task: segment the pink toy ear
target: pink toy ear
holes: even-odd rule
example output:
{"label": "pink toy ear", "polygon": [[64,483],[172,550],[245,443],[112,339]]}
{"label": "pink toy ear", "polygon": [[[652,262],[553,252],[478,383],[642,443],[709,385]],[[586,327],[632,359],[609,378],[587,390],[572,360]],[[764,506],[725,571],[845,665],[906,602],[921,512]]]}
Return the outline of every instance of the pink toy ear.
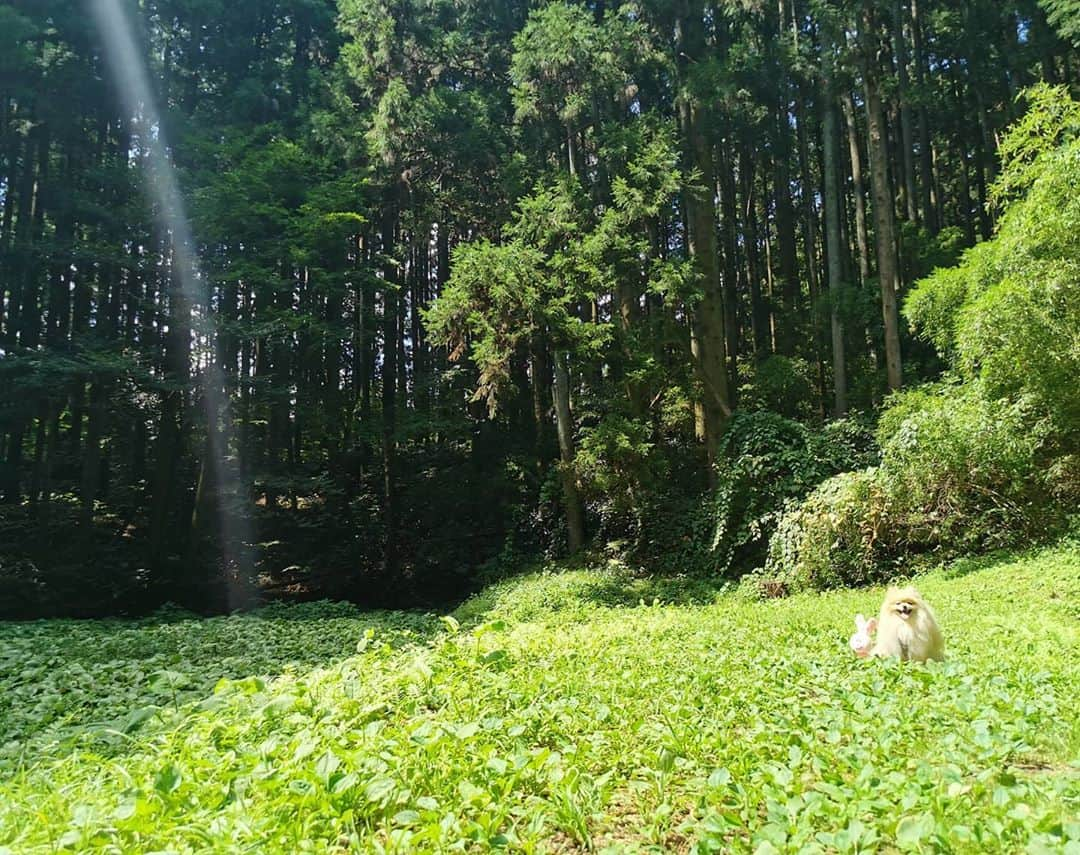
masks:
{"label": "pink toy ear", "polygon": [[865,630],[868,634],[876,631],[877,625],[877,618],[872,618],[868,620],[865,626]]}

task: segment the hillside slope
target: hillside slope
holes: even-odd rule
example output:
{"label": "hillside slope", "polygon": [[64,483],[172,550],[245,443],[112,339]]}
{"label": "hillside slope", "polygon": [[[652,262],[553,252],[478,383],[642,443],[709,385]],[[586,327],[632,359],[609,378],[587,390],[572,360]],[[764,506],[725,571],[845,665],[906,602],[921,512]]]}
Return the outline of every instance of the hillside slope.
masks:
{"label": "hillside slope", "polygon": [[1064,546],[1019,557],[962,562],[917,581],[945,628],[950,659],[927,667],[859,661],[846,649],[854,612],[875,612],[881,590],[846,591],[757,604],[696,586],[630,580],[618,573],[539,574],[500,584],[458,610],[459,620],[405,614],[366,615],[333,604],[266,610],[253,616],[200,620],[165,614],[140,622],[0,624],[0,851],[202,852],[508,851],[834,851],[1079,852],[1080,833],[1080,548]]}

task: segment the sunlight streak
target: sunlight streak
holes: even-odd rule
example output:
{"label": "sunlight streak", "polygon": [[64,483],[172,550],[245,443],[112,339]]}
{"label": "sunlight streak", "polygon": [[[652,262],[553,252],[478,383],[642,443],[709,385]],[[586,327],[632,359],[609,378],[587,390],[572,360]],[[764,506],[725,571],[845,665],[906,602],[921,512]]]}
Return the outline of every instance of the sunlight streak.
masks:
{"label": "sunlight streak", "polygon": [[[183,303],[191,309],[203,308],[209,325],[209,301],[195,251],[190,225],[175,169],[169,158],[162,117],[152,90],[147,64],[138,49],[133,25],[120,0],[90,0],[89,5],[103,42],[105,58],[127,114],[140,129],[140,137],[148,155],[150,192],[157,205],[157,214],[168,237],[172,253],[172,266]],[[224,506],[225,485],[229,484],[242,496],[242,484],[226,463],[227,448],[219,423],[228,417],[224,409],[229,402],[224,390],[224,374],[214,355],[212,328],[207,328],[205,340],[207,353],[203,394],[209,442],[207,451],[213,484],[217,485],[217,511],[226,577],[228,606],[231,610],[243,604],[245,583],[249,568],[246,547],[251,542],[244,512],[229,514]],[[197,352],[193,356],[193,368],[197,370],[202,360]]]}

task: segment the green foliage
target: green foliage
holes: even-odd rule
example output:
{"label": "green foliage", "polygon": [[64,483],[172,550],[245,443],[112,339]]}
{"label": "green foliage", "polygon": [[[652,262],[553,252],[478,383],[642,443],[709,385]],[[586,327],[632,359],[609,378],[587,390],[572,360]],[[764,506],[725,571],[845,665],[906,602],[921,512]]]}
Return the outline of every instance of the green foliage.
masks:
{"label": "green foliage", "polygon": [[[743,448],[733,439],[715,493],[694,422],[725,338],[736,407],[818,424],[829,406],[828,317],[835,311],[845,333],[848,402],[853,411],[873,411],[885,396],[879,284],[870,270],[855,275],[856,223],[820,218],[831,97],[879,90],[894,133],[882,157],[866,146],[867,117],[856,110],[850,141],[872,155],[866,177],[885,173],[904,191],[897,246],[905,283],[952,262],[960,244],[988,231],[992,212],[979,209],[1016,81],[1072,78],[1074,57],[1029,2],[910,5],[910,51],[895,62],[863,63],[867,50],[893,41],[893,13],[883,3],[805,3],[781,15],[765,3],[527,1],[527,0],[116,0],[130,23],[142,69],[124,71],[120,83],[146,77],[154,103],[125,108],[110,66],[116,58],[81,0],[0,2],[0,611],[27,615],[143,610],[166,599],[207,607],[199,589],[259,588],[292,595],[456,602],[497,555],[534,558],[557,548],[559,475],[577,540],[578,485],[588,505],[582,538],[621,542],[625,556],[714,571],[756,562],[780,504],[844,465],[821,457],[811,435],[775,421]],[[1075,455],[1075,245],[1073,185],[1042,184],[1060,173],[1054,151],[1074,133],[1076,110],[1060,89],[1034,88],[1028,116],[1002,139],[1006,159],[993,199],[1037,204],[1021,226],[1003,222],[1001,249],[987,250],[981,270],[919,292],[909,312],[966,378],[1014,404],[1022,399],[1053,420],[1044,443],[1059,471]],[[187,229],[162,224],[151,142],[161,142],[190,218],[190,252],[170,244]],[[925,346],[903,338],[905,383],[938,376],[939,364]],[[840,239],[843,282],[826,287],[822,248]],[[1071,33],[1072,0],[1049,0],[1051,22]],[[551,383],[557,365],[562,453],[556,453]],[[836,177],[850,204],[854,164],[845,154]],[[1007,245],[1007,227],[1028,234],[1035,254]],[[178,795],[191,776],[161,776],[164,794]]]}
{"label": "green foliage", "polygon": [[884,454],[881,473],[898,517],[909,532],[905,540],[916,547],[942,545],[961,550],[1007,545],[1053,534],[1063,523],[1067,509],[1053,500],[1055,494],[1071,490],[1054,461],[1058,450],[1053,441],[1052,426],[1027,399],[1015,403],[986,396],[980,389],[946,386],[903,394],[891,405],[878,431]]}
{"label": "green foliage", "polygon": [[1026,116],[1007,132],[1002,148],[1006,166],[999,184],[1006,199],[1022,194],[1005,212],[995,238],[967,252],[958,268],[939,271],[919,283],[904,306],[913,329],[952,359],[965,378],[980,381],[989,396],[1017,401],[1030,396],[1039,410],[1049,414],[1068,448],[1080,433],[1080,402],[1074,391],[1080,386],[1080,141],[1069,142],[1080,130],[1080,106],[1059,89],[1040,87],[1028,93],[1033,103]]}
{"label": "green foliage", "polygon": [[1080,241],[1080,142],[1073,142],[1080,133],[1080,107],[1063,88],[1041,85],[1025,91],[1029,110],[1005,133],[1000,149],[1004,167],[994,187],[995,199],[1008,204],[994,238],[967,251],[958,267],[939,269],[917,284],[905,302],[904,313],[916,334],[930,342],[968,378],[983,380],[990,395],[1013,399],[1032,394],[1066,434],[1080,429],[1080,411],[1071,392],[1080,381]]}
{"label": "green foliage", "polygon": [[499,245],[483,239],[459,245],[454,251],[452,276],[439,300],[424,315],[433,340],[448,345],[452,361],[469,354],[480,370],[474,400],[487,400],[490,415],[495,415],[499,391],[509,383],[511,361],[520,351],[543,344],[574,351],[585,360],[596,355],[610,337],[610,323],[582,321],[577,310],[581,301],[594,298],[598,285],[597,272],[580,248],[587,217],[579,189],[563,178],[538,183],[533,192],[519,201],[514,220],[506,228],[507,242]]}
{"label": "green foliage", "polygon": [[653,53],[638,15],[615,12],[599,23],[585,7],[572,4],[549,3],[531,12],[524,26],[514,37],[514,50],[510,73],[513,85],[512,94],[518,120],[555,118],[566,128],[578,128],[596,108],[597,101],[610,102],[631,82],[631,68]]}
{"label": "green foliage", "polygon": [[998,203],[1006,203],[1024,195],[1046,169],[1054,167],[1043,159],[1055,152],[1065,143],[1076,139],[1080,134],[1080,104],[1071,98],[1067,87],[1041,83],[1025,90],[1022,95],[1027,104],[1024,114],[1010,126],[1000,143],[998,152],[1003,168],[990,189],[991,199]]}
{"label": "green foliage", "polygon": [[994,244],[997,251],[987,289],[974,294],[957,316],[957,341],[960,366],[967,376],[977,376],[985,383],[989,394],[1016,399],[1024,395],[1032,396],[1065,436],[1080,436],[1080,401],[1074,391],[1080,386],[1080,141],[1067,146],[1054,159],[1054,167],[1035,183],[1027,198],[1007,213]]}
{"label": "green foliage", "polygon": [[1040,0],[1040,4],[1046,11],[1049,22],[1056,28],[1063,38],[1071,40],[1074,45],[1080,46],[1080,3],[1076,0]]}
{"label": "green foliage", "polygon": [[591,231],[581,239],[580,250],[594,270],[599,290],[628,291],[635,295],[648,292],[672,301],[697,299],[696,284],[685,259],[659,257],[655,251],[646,226],[662,214],[681,188],[682,174],[678,166],[678,144],[671,125],[647,116],[629,126],[612,123],[600,129],[599,151],[611,173],[610,203],[603,206]]}
{"label": "green foliage", "polygon": [[332,603],[279,607],[244,616],[203,620],[170,611],[141,622],[8,624],[0,628],[0,847],[20,854],[57,851],[358,851],[441,852],[461,849],[533,852],[575,848],[629,852],[692,850],[699,852],[844,851],[1069,852],[1080,843],[1074,808],[1080,793],[1078,738],[1080,551],[1067,546],[1037,554],[955,566],[918,580],[945,629],[949,659],[925,666],[855,659],[846,645],[853,613],[875,611],[880,589],[801,596],[770,604],[748,603],[704,588],[631,577],[621,570],[534,574],[490,589],[447,620],[396,613],[366,615]]}
{"label": "green foliage", "polygon": [[603,504],[602,517],[608,514],[621,515],[636,513],[642,506],[640,492],[650,488],[650,454],[652,450],[651,429],[647,423],[622,416],[608,414],[603,417],[596,426],[583,429],[574,462],[575,472],[586,497]]}
{"label": "green foliage", "polygon": [[809,420],[817,415],[815,411],[814,366],[808,361],[802,358],[771,354],[759,362],[741,366],[745,381],[739,391],[740,407],[747,410],[768,410],[788,418]]}
{"label": "green foliage", "polygon": [[644,575],[633,572],[616,559],[586,570],[571,569],[552,563],[491,585],[469,599],[455,610],[454,614],[463,624],[479,624],[489,620],[500,620],[515,624],[526,622],[563,623],[589,620],[598,608],[628,608],[656,601],[668,604],[699,605],[719,601],[727,589],[711,580],[686,576]]}
{"label": "green foliage", "polygon": [[939,270],[918,284],[904,307],[912,328],[954,363],[958,380],[893,396],[880,421],[881,467],[829,481],[785,517],[772,544],[767,572],[797,585],[828,586],[880,578],[913,553],[939,550],[949,553],[1021,543],[1060,531],[1080,497],[1077,457],[1080,430],[1080,220],[1080,141],[1073,141],[1080,108],[1061,90],[1042,86],[1028,93],[1032,109],[1008,132],[1002,148],[1006,166],[998,185],[1001,199],[1013,199],[994,238],[965,253],[958,268]]}
{"label": "green foliage", "polygon": [[793,588],[860,584],[885,578],[914,556],[929,552],[950,555],[1024,543],[1057,533],[1065,526],[1070,495],[1075,501],[1075,463],[1054,460],[1049,426],[1027,402],[1011,403],[986,397],[979,389],[945,384],[938,387],[925,387],[894,396],[878,427],[883,459],[879,467],[843,474],[825,483],[785,514],[770,545],[766,576],[784,580]]}
{"label": "green foliage", "polygon": [[933,345],[941,355],[948,359],[956,359],[956,323],[960,310],[968,300],[972,287],[979,288],[979,282],[972,282],[973,272],[979,268],[980,259],[988,253],[992,245],[984,242],[969,250],[964,256],[964,264],[956,267],[935,270],[932,275],[918,282],[904,302],[903,312],[911,327],[919,336]]}
{"label": "green foliage", "polygon": [[769,543],[768,558],[763,573],[750,576],[744,583],[753,589],[763,581],[780,582],[788,591],[810,588],[822,589],[850,585],[865,584],[887,575],[889,569],[882,564],[881,524],[887,505],[877,477],[877,468],[842,473],[824,482],[803,501],[792,506],[783,514]]}
{"label": "green foliage", "polygon": [[868,426],[853,420],[834,421],[817,430],[766,410],[753,413],[737,412],[729,422],[720,444],[724,459],[717,471],[717,485],[688,511],[685,519],[672,521],[676,535],[667,555],[654,558],[662,564],[709,574],[723,574],[733,570],[744,571],[761,565],[765,558],[766,546],[787,503],[803,497],[835,473],[876,463],[877,449]]}
{"label": "green foliage", "polygon": [[938,269],[952,267],[960,258],[965,247],[965,238],[963,230],[956,226],[948,226],[932,235],[925,229],[910,222],[903,222],[900,226],[900,239],[902,247],[902,277],[904,281],[911,282],[926,276]]}
{"label": "green foliage", "polygon": [[[560,540],[559,486],[575,523],[579,486],[588,506],[584,533],[639,561],[663,560],[667,569],[716,571],[755,565],[780,508],[841,467],[862,464],[859,450],[777,419],[735,420],[713,493],[693,421],[722,338],[732,352],[736,408],[820,424],[828,406],[828,317],[834,309],[844,330],[850,408],[871,411],[884,397],[879,283],[842,249],[842,280],[826,288],[818,225],[852,251],[863,235],[833,233],[836,217],[820,221],[828,97],[879,88],[886,113],[920,134],[893,134],[883,161],[865,145],[866,117],[857,110],[850,142],[873,155],[866,175],[888,173],[905,196],[897,248],[906,282],[948,264],[992,214],[982,209],[994,146],[1019,80],[1068,79],[1075,63],[1028,2],[911,9],[909,60],[866,65],[847,41],[859,29],[870,49],[899,35],[884,4],[809,4],[783,16],[757,3],[448,0],[122,0],[155,102],[144,105],[151,129],[124,107],[88,2],[23,0],[0,4],[0,613],[28,616],[146,609],[167,599],[209,608],[206,591],[253,587],[279,595],[455,602],[474,588],[487,562],[553,554]],[[1058,502],[1076,458],[1075,183],[1055,152],[1075,133],[1076,109],[1059,88],[1031,90],[1027,117],[1001,140],[1006,160],[993,199],[1031,205],[1030,215],[1006,214],[999,238],[940,288],[919,289],[908,311],[964,377],[1033,415]],[[152,137],[164,146],[191,221],[191,252],[176,251],[153,196]],[[939,374],[939,361],[904,337],[905,384]],[[166,766],[159,791],[177,797],[191,780]],[[551,367],[558,375],[561,453],[555,450]],[[842,156],[838,184],[851,190],[853,162]],[[1070,0],[1047,0],[1062,30]]]}
{"label": "green foliage", "polygon": [[613,54],[605,42],[603,30],[594,23],[591,14],[584,7],[553,2],[533,12],[529,20],[515,38],[513,63],[511,69],[517,118],[522,119],[552,115],[568,126],[575,126],[591,107],[592,83],[606,84],[617,70],[612,64]]}
{"label": "green foliage", "polygon": [[[138,718],[119,728],[125,734],[160,714],[165,701],[174,706],[207,697],[219,680],[261,677],[330,664],[354,654],[368,629],[377,629],[380,641],[397,645],[435,630],[430,618],[407,612],[361,612],[351,604],[327,602],[267,606],[252,615],[204,619],[174,606],[167,606],[140,620],[61,621],[5,624],[0,634],[0,682],[4,690],[0,699],[0,765],[15,764],[25,755],[25,740],[65,745],[100,742],[117,747],[121,735],[107,732],[114,723]],[[43,649],[41,640],[54,634],[63,640],[63,648]]]}
{"label": "green foliage", "polygon": [[[76,496],[64,494],[53,497],[47,528],[30,507],[15,505],[0,505],[0,588],[0,621],[65,613],[83,618],[138,607],[145,602],[152,582],[136,546],[128,539],[116,538],[115,531],[122,521],[110,514],[102,513],[96,525],[90,528],[80,524],[80,509]],[[87,554],[95,555],[96,560],[88,563]]]}
{"label": "green foliage", "polygon": [[514,243],[499,246],[484,240],[463,245],[455,249],[453,275],[444,293],[425,316],[431,336],[449,346],[451,360],[458,360],[467,350],[481,370],[474,399],[487,401],[491,414],[496,412],[499,391],[510,380],[510,358],[542,328],[545,309],[564,317],[568,301],[550,289],[542,271],[543,257],[538,250]]}

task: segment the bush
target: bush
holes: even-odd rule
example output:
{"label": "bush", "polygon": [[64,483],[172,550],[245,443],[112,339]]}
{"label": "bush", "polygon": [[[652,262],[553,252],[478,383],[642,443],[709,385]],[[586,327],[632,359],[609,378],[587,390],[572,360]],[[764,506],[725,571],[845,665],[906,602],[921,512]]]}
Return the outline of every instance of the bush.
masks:
{"label": "bush", "polygon": [[878,468],[842,473],[824,482],[802,502],[792,504],[782,516],[770,543],[763,577],[781,583],[787,592],[810,588],[819,589],[872,582],[884,576],[886,545],[883,540],[883,522],[887,515],[887,501],[878,479]]}
{"label": "bush", "polygon": [[80,522],[80,505],[72,495],[54,495],[47,508],[24,505],[0,505],[0,620],[17,620],[68,615],[75,617],[89,617],[112,613],[133,613],[145,608],[151,583],[137,543],[115,534],[120,525],[115,518],[102,515],[89,528]]}
{"label": "bush", "polygon": [[745,377],[738,394],[739,406],[747,411],[768,410],[789,418],[812,419],[818,416],[817,393],[815,389],[815,366],[805,359],[772,354],[759,363],[740,366],[741,372]]}
{"label": "bush", "polygon": [[770,411],[737,414],[732,417],[720,445],[724,460],[717,473],[717,486],[691,507],[678,530],[683,534],[666,557],[683,568],[714,574],[760,566],[765,558],[768,541],[787,502],[806,495],[824,480],[843,470],[866,466],[877,461],[877,448],[868,426],[854,419],[835,421],[816,431]]}
{"label": "bush", "polygon": [[985,397],[977,386],[942,385],[895,395],[878,428],[883,460],[879,467],[847,473],[829,480],[785,513],[770,544],[765,576],[783,581],[789,589],[868,583],[888,578],[900,562],[928,552],[940,557],[1019,544],[1060,531],[1067,523],[1067,509],[1078,496],[1075,464],[1065,465],[1049,453],[1050,424],[1025,402],[1012,403]]}
{"label": "bush", "polygon": [[42,614],[47,591],[47,586],[39,569],[29,560],[10,560],[0,555],[0,620],[17,619],[28,615],[35,616]]}
{"label": "bush", "polygon": [[901,397],[879,431],[885,463],[881,471],[886,487],[899,509],[908,514],[913,543],[948,543],[961,548],[1005,544],[1045,524],[1049,491],[1043,451],[1050,425],[1025,402],[1014,403],[982,396],[977,389],[958,389],[945,386],[931,394],[919,393],[917,406],[909,407]]}
{"label": "bush", "polygon": [[615,536],[637,533],[640,529],[641,494],[652,486],[653,469],[659,462],[652,457],[653,444],[650,440],[650,428],[647,423],[616,414],[602,416],[596,426],[583,428],[574,462],[574,472],[584,497],[599,518],[601,533]]}
{"label": "bush", "polygon": [[[936,270],[933,275],[918,282],[904,303],[904,314],[913,330],[923,339],[931,343],[942,356],[951,359],[955,356],[956,342],[956,320],[973,287],[972,272],[968,266]],[[983,243],[973,248],[965,255],[965,262],[975,262],[990,244]]]}
{"label": "bush", "polygon": [[957,226],[946,226],[933,236],[926,229],[911,222],[904,222],[900,224],[900,237],[902,248],[902,277],[904,281],[913,281],[929,274],[938,268],[949,268],[956,264],[962,253],[966,239],[963,229]]}

